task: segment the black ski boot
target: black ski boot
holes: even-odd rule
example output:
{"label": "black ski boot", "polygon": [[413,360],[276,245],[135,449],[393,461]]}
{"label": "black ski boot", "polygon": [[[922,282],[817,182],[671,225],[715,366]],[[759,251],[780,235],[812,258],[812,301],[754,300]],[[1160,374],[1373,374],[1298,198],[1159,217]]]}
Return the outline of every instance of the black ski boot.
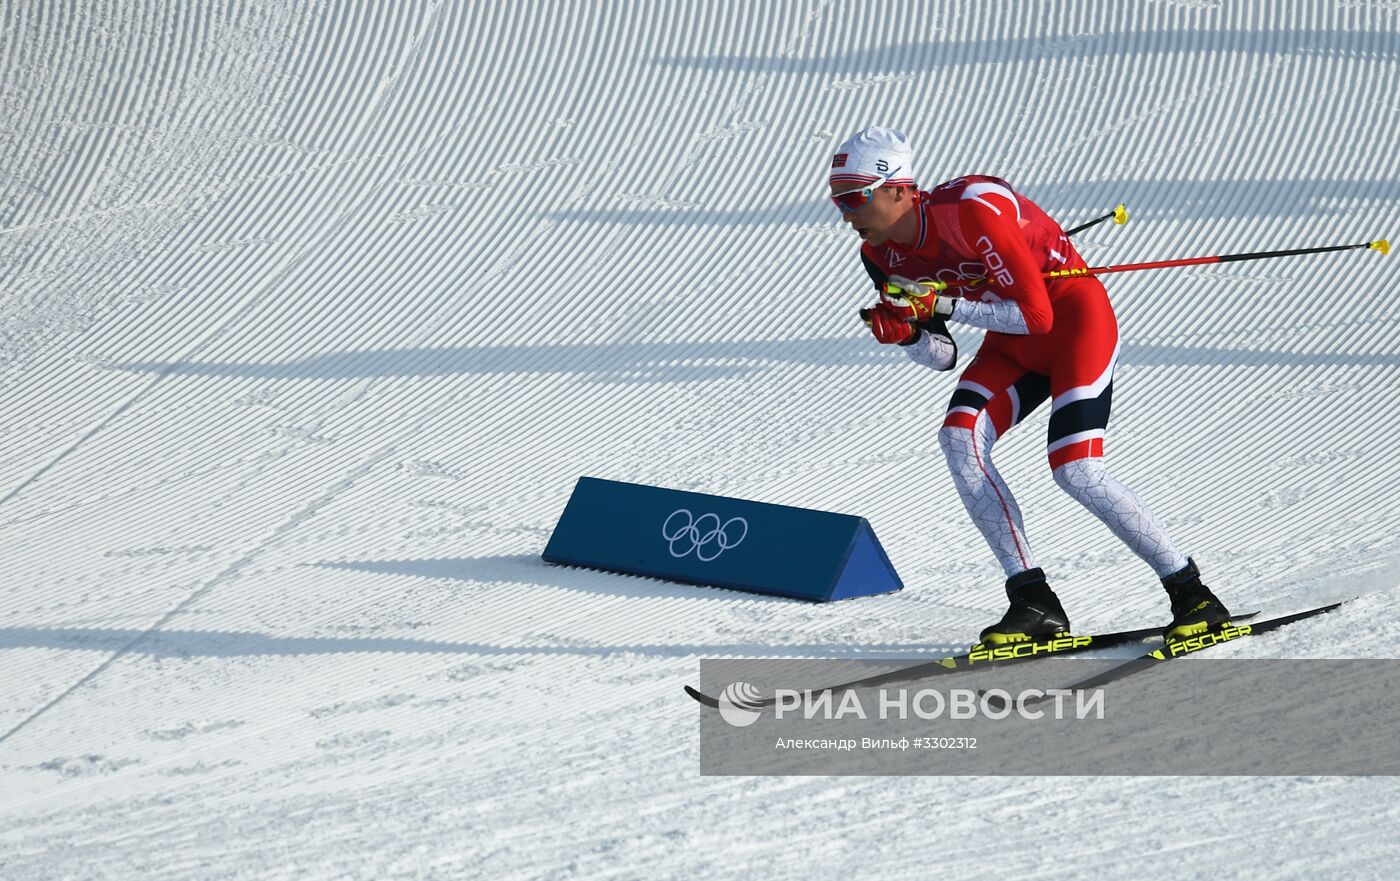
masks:
{"label": "black ski boot", "polygon": [[1017,574],[1006,581],[1006,591],[1011,604],[1000,622],[984,629],[980,636],[982,645],[990,646],[1052,638],[1069,632],[1069,621],[1058,598],[1049,586],[1041,568],[1035,568]]}
{"label": "black ski boot", "polygon": [[1228,610],[1206,585],[1202,583],[1199,571],[1193,560],[1189,558],[1186,567],[1162,579],[1162,583],[1170,598],[1173,619],[1163,633],[1164,638],[1168,640],[1184,639],[1210,630],[1214,630],[1229,624],[1230,614]]}

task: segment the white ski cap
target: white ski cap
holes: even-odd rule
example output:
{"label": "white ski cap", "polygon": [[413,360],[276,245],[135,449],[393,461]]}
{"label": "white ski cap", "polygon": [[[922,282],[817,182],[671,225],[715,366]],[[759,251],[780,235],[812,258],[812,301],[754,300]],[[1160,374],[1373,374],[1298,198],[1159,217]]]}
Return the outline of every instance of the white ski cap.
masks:
{"label": "white ski cap", "polygon": [[884,126],[870,126],[859,131],[840,146],[832,159],[829,181],[865,184],[890,175],[887,186],[914,186],[915,181],[912,165],[912,152],[904,132]]}

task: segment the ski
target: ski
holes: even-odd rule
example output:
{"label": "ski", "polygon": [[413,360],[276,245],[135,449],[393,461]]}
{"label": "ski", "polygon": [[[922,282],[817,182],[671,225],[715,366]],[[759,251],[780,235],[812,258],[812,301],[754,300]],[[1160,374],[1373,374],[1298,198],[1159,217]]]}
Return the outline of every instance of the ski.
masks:
{"label": "ski", "polygon": [[[1228,626],[1183,639],[1167,641],[1161,646],[1098,674],[1067,686],[1062,692],[1073,693],[1100,687],[1121,680],[1170,660],[1242,638],[1272,631],[1287,625],[1332,611],[1345,603],[1339,602],[1255,623],[1236,624],[1235,621],[1244,620],[1246,616],[1236,616]],[[1030,706],[1050,697],[1046,696],[1033,701],[1026,701],[1025,705]],[[1006,702],[999,700],[992,704],[999,711]]]}
{"label": "ski", "polygon": [[[986,647],[976,646],[962,654],[933,659],[890,671],[834,685],[808,690],[816,694],[879,686],[887,684],[961,672],[993,664],[1000,665],[1118,646],[1160,637],[1163,627],[1159,626],[1095,634],[1071,635],[1053,639]],[[703,706],[718,709],[719,700],[687,684],[684,691]],[[1258,616],[1258,611],[1233,616],[1232,621],[1246,621]],[[756,706],[768,706],[775,702],[775,698],[767,698],[757,702]]]}

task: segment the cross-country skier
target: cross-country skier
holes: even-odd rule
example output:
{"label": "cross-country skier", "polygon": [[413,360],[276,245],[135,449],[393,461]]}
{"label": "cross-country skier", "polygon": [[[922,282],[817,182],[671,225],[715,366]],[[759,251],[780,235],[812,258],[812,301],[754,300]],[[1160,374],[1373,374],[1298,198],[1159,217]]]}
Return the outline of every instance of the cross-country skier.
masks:
{"label": "cross-country skier", "polygon": [[[882,299],[863,314],[879,343],[901,346],[913,360],[936,370],[952,370],[958,351],[945,322],[958,322],[987,330],[981,349],[962,374],[949,403],[938,440],[967,511],[1005,570],[1009,610],[980,634],[985,646],[1038,639],[1069,631],[1069,619],[1031,551],[1016,501],[991,461],[993,443],[1044,401],[1051,400],[1047,453],[1055,482],[1154,569],[1170,597],[1172,620],[1163,633],[1172,640],[1228,624],[1229,611],[1201,580],[1197,565],[1178,550],[1154,515],[1129,488],[1106,473],[1102,458],[1119,343],[1116,318],[1103,284],[1094,275],[1044,281],[1044,271],[1087,266],[1059,225],[1002,178],[967,175],[922,192],[916,187],[910,146],[901,131],[872,126],[855,134],[833,155],[829,180],[832,200],[863,241],[860,256]],[[988,281],[954,298],[917,285],[919,281],[984,278]],[[886,285],[900,289],[890,297]]]}

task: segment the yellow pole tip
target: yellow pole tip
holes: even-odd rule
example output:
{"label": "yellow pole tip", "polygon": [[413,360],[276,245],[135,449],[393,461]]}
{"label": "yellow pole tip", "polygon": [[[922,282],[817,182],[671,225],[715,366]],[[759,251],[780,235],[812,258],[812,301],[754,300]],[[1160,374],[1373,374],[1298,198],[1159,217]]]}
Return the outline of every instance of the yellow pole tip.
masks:
{"label": "yellow pole tip", "polygon": [[1372,248],[1379,251],[1384,255],[1388,255],[1390,248],[1388,240],[1381,240],[1374,242],[1371,246]]}
{"label": "yellow pole tip", "polygon": [[1128,219],[1128,214],[1124,204],[1119,204],[1114,211],[1114,220],[1116,224],[1121,225],[1126,223]]}

